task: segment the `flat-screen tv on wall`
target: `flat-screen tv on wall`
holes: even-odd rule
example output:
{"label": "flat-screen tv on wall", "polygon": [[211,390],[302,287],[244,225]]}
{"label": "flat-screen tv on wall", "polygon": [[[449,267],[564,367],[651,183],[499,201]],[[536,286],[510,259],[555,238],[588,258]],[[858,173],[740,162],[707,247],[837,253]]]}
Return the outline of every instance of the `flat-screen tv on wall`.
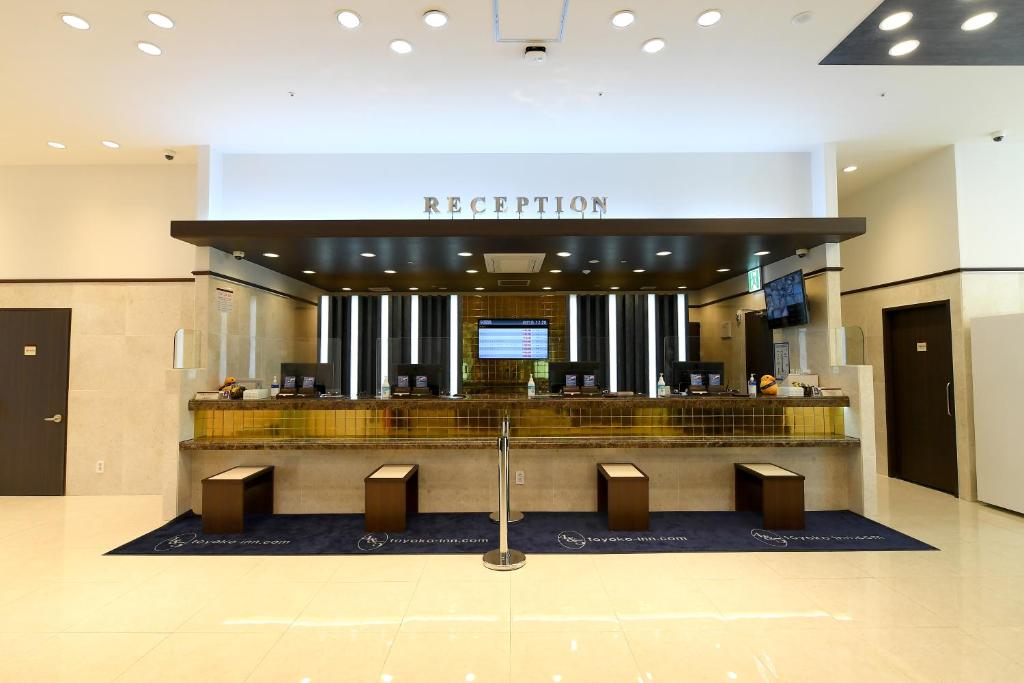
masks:
{"label": "flat-screen tv on wall", "polygon": [[549,321],[544,319],[479,319],[478,324],[478,359],[513,359],[546,360],[548,355]]}
{"label": "flat-screen tv on wall", "polygon": [[810,323],[804,279],[802,271],[796,271],[766,283],[763,288],[765,299],[767,320],[771,328],[778,328],[794,326],[805,326]]}

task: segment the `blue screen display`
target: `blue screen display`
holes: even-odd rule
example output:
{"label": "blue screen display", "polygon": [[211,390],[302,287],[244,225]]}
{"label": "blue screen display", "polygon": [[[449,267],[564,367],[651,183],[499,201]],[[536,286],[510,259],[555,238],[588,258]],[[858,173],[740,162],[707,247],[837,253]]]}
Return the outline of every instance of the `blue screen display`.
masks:
{"label": "blue screen display", "polygon": [[478,359],[519,359],[544,360],[548,358],[549,321],[542,319],[532,320],[510,319],[481,319],[478,323]]}

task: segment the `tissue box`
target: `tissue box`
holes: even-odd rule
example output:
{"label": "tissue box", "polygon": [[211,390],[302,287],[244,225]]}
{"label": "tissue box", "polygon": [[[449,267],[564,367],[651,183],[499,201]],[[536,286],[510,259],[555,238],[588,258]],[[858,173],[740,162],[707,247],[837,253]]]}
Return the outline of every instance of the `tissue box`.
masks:
{"label": "tissue box", "polygon": [[270,396],[270,389],[246,389],[243,394],[243,400],[255,400],[268,399]]}

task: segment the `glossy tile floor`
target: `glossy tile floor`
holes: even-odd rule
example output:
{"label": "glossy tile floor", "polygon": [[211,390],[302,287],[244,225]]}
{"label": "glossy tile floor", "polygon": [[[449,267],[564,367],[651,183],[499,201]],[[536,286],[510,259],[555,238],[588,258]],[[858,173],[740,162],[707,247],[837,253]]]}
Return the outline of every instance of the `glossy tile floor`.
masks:
{"label": "glossy tile floor", "polygon": [[157,497],[0,498],[0,681],[87,681],[450,682],[642,683],[664,681],[1024,681],[1024,518],[883,478],[879,520],[942,548],[942,552],[896,553],[532,556],[523,570],[509,574],[488,572],[476,556],[260,558],[102,557],[102,552],[160,524]]}

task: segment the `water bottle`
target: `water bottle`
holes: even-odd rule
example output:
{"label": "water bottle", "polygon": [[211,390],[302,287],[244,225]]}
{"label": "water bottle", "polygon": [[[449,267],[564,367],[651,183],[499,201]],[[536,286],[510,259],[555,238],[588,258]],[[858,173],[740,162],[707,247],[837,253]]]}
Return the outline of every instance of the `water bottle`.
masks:
{"label": "water bottle", "polygon": [[527,392],[528,398],[533,398],[536,394],[536,386],[533,375],[531,373],[528,380],[527,387]]}
{"label": "water bottle", "polygon": [[380,391],[380,395],[381,399],[391,399],[391,386],[389,381],[387,377],[383,377]]}
{"label": "water bottle", "polygon": [[275,397],[279,394],[280,390],[280,386],[278,376],[274,375],[271,385],[269,394],[271,398]]}
{"label": "water bottle", "polygon": [[755,378],[754,374],[751,374],[748,380],[747,388],[748,392],[748,396],[752,398],[756,398],[757,394],[757,382]]}
{"label": "water bottle", "polygon": [[665,397],[670,395],[670,388],[666,384],[664,378],[663,373],[659,373],[657,384],[657,393],[656,391],[658,397]]}

